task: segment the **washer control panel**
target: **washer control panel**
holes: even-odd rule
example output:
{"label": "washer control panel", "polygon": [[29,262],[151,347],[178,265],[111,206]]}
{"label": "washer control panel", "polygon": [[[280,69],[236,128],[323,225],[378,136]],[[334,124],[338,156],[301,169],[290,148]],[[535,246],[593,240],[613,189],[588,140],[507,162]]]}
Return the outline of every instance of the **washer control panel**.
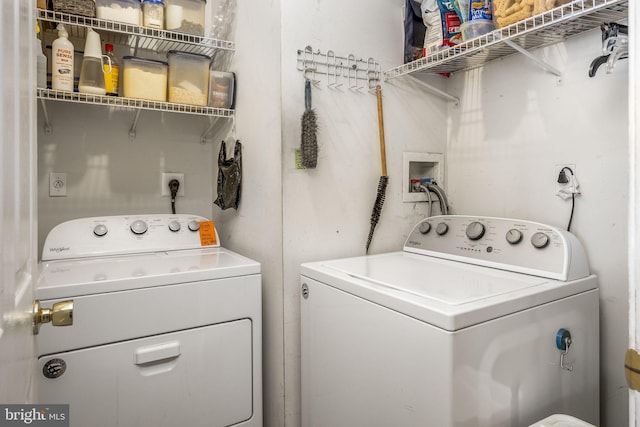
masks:
{"label": "washer control panel", "polygon": [[64,259],[177,250],[192,249],[206,247],[220,247],[219,240],[213,222],[201,216],[180,214],[159,214],[155,215],[132,215],[97,217],[77,219],[62,223],[52,229],[45,242],[43,249],[42,260]]}
{"label": "washer control panel", "polygon": [[573,234],[549,225],[522,220],[500,218],[453,215],[427,217],[414,227],[405,244],[404,251],[486,266],[563,280],[571,280],[589,275],[584,248]]}

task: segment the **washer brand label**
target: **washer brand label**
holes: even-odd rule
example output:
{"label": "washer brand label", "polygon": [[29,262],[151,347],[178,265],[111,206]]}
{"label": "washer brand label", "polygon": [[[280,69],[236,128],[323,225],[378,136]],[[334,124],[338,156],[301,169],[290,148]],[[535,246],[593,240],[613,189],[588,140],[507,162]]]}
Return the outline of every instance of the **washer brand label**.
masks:
{"label": "washer brand label", "polygon": [[8,427],[23,426],[27,425],[31,426],[50,427],[69,427],[69,404],[43,405],[19,405],[13,404],[11,405],[0,405],[0,427]]}
{"label": "washer brand label", "polygon": [[63,247],[54,247],[49,249],[50,252],[56,253],[60,253],[65,252],[70,250],[70,247],[66,247],[62,246]]}

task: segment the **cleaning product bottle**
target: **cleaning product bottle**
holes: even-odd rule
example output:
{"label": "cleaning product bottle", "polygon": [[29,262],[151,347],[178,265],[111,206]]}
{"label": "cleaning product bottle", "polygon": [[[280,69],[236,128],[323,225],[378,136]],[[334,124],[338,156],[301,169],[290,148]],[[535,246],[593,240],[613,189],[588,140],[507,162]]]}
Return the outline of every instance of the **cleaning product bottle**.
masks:
{"label": "cleaning product bottle", "polygon": [[113,45],[109,43],[105,44],[106,55],[110,58],[111,64],[111,70],[110,72],[108,64],[103,64],[105,82],[106,95],[118,96],[119,92],[119,63],[115,56],[113,52]]}
{"label": "cleaning product bottle", "polygon": [[73,91],[74,69],[74,49],[73,45],[68,39],[68,33],[63,24],[58,24],[57,28],[59,37],[52,43],[52,88],[55,90]]}
{"label": "cleaning product bottle", "polygon": [[[89,28],[87,33],[82,64],[78,89],[80,93],[85,93],[97,95],[106,95],[105,80],[105,73],[112,70],[111,62],[110,58],[102,53],[100,38],[98,33]],[[108,65],[105,72],[104,65],[102,60],[103,56],[108,59]]]}
{"label": "cleaning product bottle", "polygon": [[47,88],[47,58],[44,54],[42,50],[41,38],[41,34],[39,24],[36,20],[36,47],[35,45],[37,68],[36,75],[37,87],[42,88]]}

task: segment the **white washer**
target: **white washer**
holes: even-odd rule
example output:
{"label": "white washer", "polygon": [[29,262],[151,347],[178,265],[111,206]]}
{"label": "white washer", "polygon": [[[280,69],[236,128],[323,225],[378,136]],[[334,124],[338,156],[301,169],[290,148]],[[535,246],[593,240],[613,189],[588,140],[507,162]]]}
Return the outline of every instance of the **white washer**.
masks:
{"label": "white washer", "polygon": [[[588,272],[585,252],[575,236],[554,227],[528,221],[464,216],[439,216],[423,220],[412,229],[402,252],[302,264],[301,273],[302,427],[437,427],[501,427],[526,426],[555,413],[568,414],[597,425],[599,416],[599,301],[596,277]],[[568,353],[559,349],[566,346],[566,330],[572,335]]]}
{"label": "white washer", "polygon": [[63,300],[74,300],[73,325],[64,327],[42,326],[37,336],[38,364],[38,401],[45,404],[70,404],[70,426],[75,427],[163,427],[262,426],[261,305],[261,276],[259,263],[221,247],[213,223],[195,215],[134,215],[78,219],[60,224],[50,232],[45,243],[37,295],[44,308]]}

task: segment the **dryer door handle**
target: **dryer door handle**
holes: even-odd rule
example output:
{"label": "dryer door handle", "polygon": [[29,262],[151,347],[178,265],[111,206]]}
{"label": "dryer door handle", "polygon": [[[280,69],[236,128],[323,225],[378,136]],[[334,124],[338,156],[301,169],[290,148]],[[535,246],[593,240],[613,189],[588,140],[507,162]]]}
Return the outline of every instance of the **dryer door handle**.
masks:
{"label": "dryer door handle", "polygon": [[163,361],[176,358],[180,356],[180,343],[177,341],[172,341],[170,342],[142,347],[136,349],[134,357],[134,363],[137,365],[146,365],[154,362]]}

